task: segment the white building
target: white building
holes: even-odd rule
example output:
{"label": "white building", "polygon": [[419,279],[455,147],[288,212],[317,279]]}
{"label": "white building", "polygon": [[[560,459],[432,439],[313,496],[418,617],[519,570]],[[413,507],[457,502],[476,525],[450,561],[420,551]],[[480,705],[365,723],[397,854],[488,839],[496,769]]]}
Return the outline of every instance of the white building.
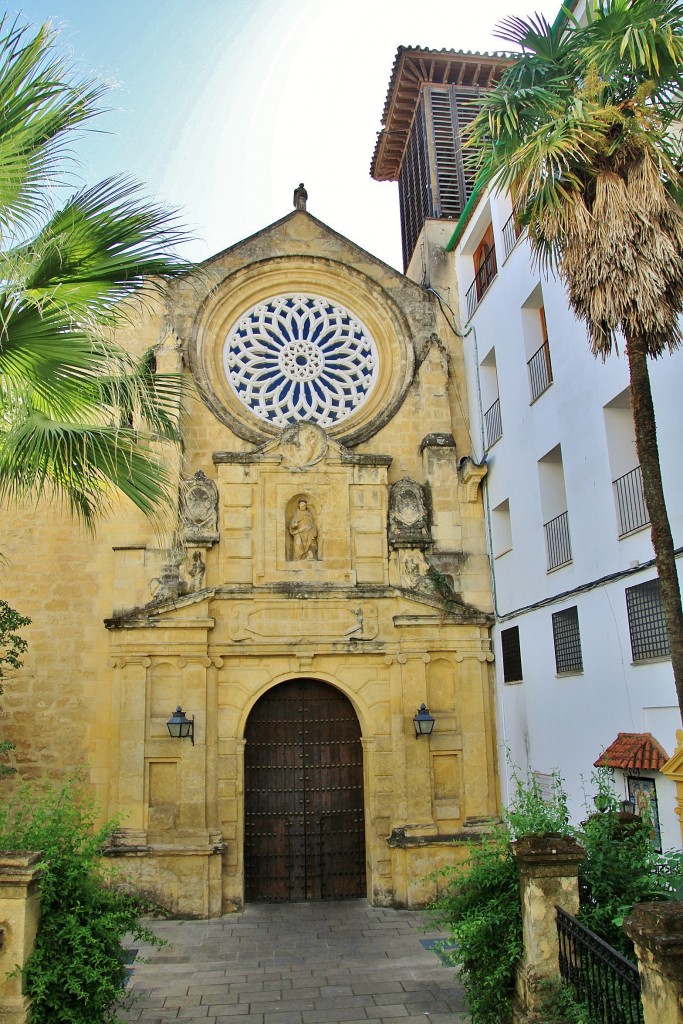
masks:
{"label": "white building", "polygon": [[[491,85],[500,72],[501,57],[403,48],[397,54],[372,169],[374,178],[399,181],[406,273],[438,293],[453,313],[453,328],[463,336],[473,449],[489,467],[483,491],[487,514],[495,614],[494,640],[501,786],[504,803],[510,791],[506,749],[512,763],[543,778],[557,768],[565,779],[573,818],[582,819],[595,791],[590,779],[594,763],[608,747],[618,790],[640,802],[652,800],[660,822],[662,848],[681,845],[672,783],[657,770],[674,751],[680,720],[635,445],[626,357],[611,356],[604,364],[590,354],[583,325],[570,313],[562,284],[533,267],[525,237],[516,230],[510,197],[487,192],[472,199],[473,180],[459,146],[459,130],[469,111],[467,97]],[[683,475],[681,468],[683,352],[650,364],[664,484],[676,548],[683,554]]]}

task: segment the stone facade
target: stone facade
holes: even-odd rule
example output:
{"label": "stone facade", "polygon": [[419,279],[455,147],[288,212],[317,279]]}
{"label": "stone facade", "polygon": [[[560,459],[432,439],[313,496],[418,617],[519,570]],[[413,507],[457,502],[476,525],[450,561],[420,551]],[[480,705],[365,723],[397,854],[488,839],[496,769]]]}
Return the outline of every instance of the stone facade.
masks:
{"label": "stone facade", "polygon": [[[32,620],[25,666],[6,686],[2,730],[17,743],[16,762],[23,775],[56,776],[72,765],[85,764],[107,815],[121,815],[112,853],[125,871],[178,912],[209,916],[241,907],[244,897],[244,737],[248,717],[257,700],[280,683],[299,678],[319,679],[347,695],[359,720],[363,752],[367,894],[375,903],[419,906],[434,893],[425,875],[454,858],[450,840],[481,829],[498,808],[490,646],[491,599],[479,484],[483,471],[472,463],[463,406],[465,393],[460,342],[450,331],[433,296],[299,209],[272,226],[216,256],[196,273],[146,305],[122,342],[137,353],[154,348],[158,371],[188,373],[196,384],[183,412],[184,450],[171,458],[179,489],[178,520],[162,535],[121,499],[93,538],[68,521],[60,510],[43,507],[6,518],[0,531],[0,549],[7,558],[2,595]],[[364,377],[349,370],[338,389],[334,373],[324,398],[330,408],[340,393],[342,412],[294,416],[284,424],[256,414],[246,398],[265,393],[248,366],[237,384],[225,338],[249,336],[251,319],[271,316],[272,297],[292,296],[299,317],[324,315],[350,337],[346,366],[362,365]],[[315,344],[305,339],[280,351],[274,371],[317,380]],[[178,704],[194,719],[194,742],[170,738],[165,723]],[[416,740],[411,719],[424,701],[437,721],[432,737]]]}

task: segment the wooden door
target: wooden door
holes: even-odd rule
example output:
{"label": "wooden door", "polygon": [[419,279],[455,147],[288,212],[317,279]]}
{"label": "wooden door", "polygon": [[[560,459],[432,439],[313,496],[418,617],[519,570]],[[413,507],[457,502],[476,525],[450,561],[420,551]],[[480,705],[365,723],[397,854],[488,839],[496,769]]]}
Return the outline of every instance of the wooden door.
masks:
{"label": "wooden door", "polygon": [[362,750],[358,720],[349,699],[333,687],[314,679],[296,679],[273,688],[256,703],[247,721],[245,759],[245,897],[247,901],[293,901],[356,898],[366,896],[364,835]]}

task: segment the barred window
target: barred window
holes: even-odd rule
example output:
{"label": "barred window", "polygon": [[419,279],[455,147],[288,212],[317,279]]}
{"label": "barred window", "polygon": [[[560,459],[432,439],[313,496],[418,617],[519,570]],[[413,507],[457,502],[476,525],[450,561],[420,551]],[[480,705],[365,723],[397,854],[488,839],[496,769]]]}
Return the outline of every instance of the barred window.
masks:
{"label": "barred window", "polygon": [[557,673],[578,672],[583,672],[582,654],[578,615],[578,608],[574,606],[552,614],[552,619],[556,668]]}
{"label": "barred window", "polygon": [[505,683],[514,682],[519,682],[523,680],[521,653],[519,634],[519,627],[515,626],[501,631],[502,656],[503,660],[503,675]]}
{"label": "barred window", "polygon": [[641,584],[627,588],[625,592],[632,652],[632,658],[634,662],[660,657],[668,656],[670,651],[661,599],[660,582],[657,578]]}

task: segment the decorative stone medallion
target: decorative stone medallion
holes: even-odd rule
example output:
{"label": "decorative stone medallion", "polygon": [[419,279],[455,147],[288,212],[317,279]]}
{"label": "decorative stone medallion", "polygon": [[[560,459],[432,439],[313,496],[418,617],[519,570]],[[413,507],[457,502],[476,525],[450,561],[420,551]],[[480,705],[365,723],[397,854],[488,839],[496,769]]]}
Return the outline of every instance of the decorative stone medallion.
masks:
{"label": "decorative stone medallion", "polygon": [[202,470],[198,470],[193,477],[181,481],[179,518],[183,541],[211,545],[219,540],[218,523],[218,490],[215,482],[206,476]]}
{"label": "decorative stone medallion", "polygon": [[421,485],[406,476],[391,487],[389,503],[389,543],[392,548],[425,548],[432,543],[427,502]]}
{"label": "decorative stone medallion", "polygon": [[281,428],[306,419],[322,427],[329,427],[350,417],[369,397],[377,381],[378,355],[374,340],[362,322],[341,305],[323,297],[299,294],[275,296],[257,304],[240,317],[228,333],[223,350],[223,366],[230,388],[241,403],[260,419]]}

